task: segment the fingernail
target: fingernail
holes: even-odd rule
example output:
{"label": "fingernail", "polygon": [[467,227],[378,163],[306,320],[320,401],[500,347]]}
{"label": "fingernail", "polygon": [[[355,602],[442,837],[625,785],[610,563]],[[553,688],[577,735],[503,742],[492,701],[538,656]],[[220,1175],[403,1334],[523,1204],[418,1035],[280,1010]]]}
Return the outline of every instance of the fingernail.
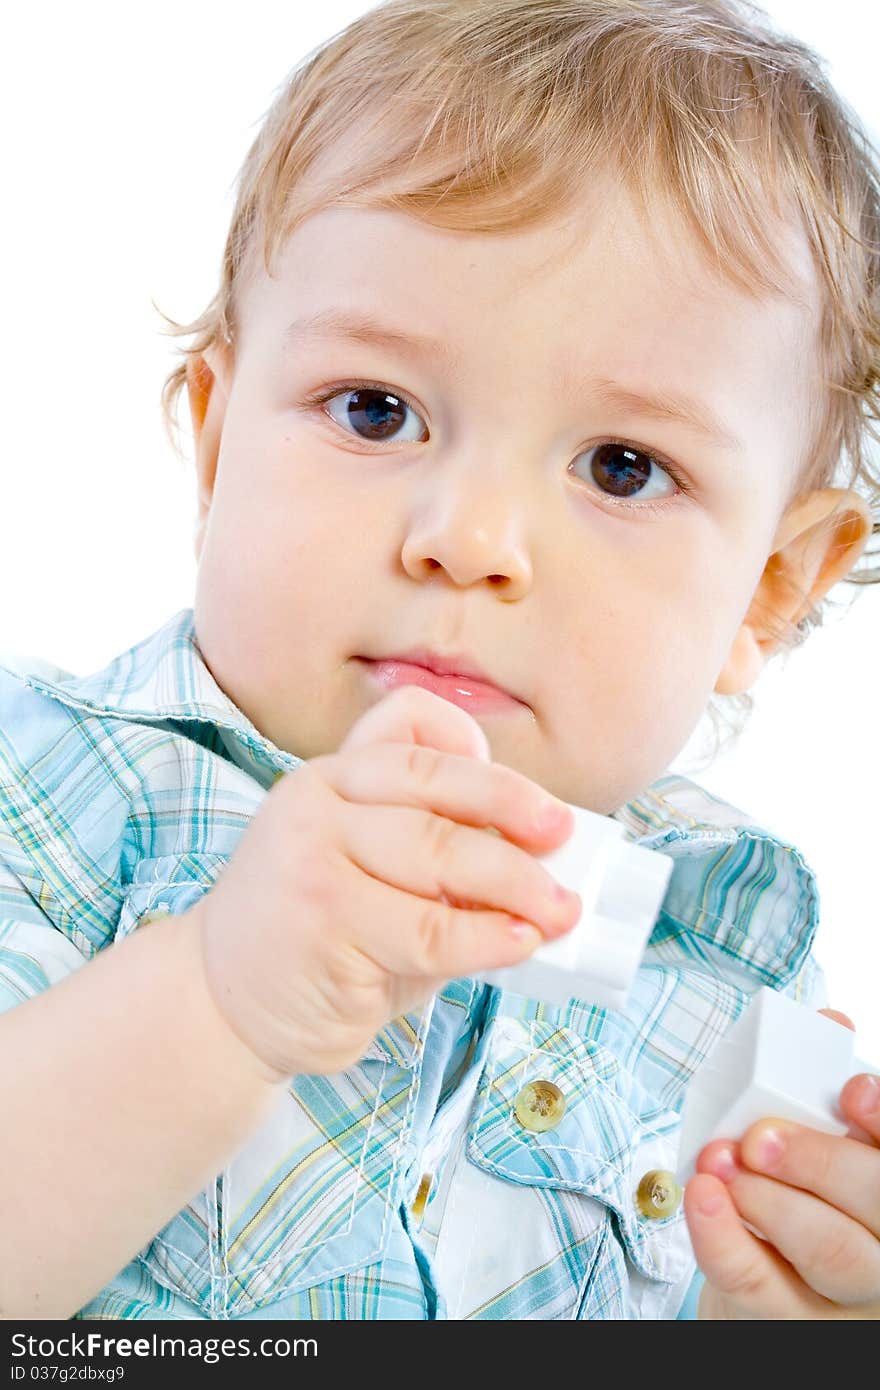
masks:
{"label": "fingernail", "polygon": [[737,1166],[733,1149],[727,1146],[714,1153],[707,1165],[714,1176],[725,1182],[730,1182],[737,1173]]}
{"label": "fingernail", "polygon": [[509,925],[510,935],[530,951],[536,949],[543,940],[543,936],[533,924],[517,919],[512,919]]}
{"label": "fingernail", "polygon": [[872,1075],[864,1075],[858,1079],[856,1103],[860,1112],[866,1116],[874,1115],[880,1112],[880,1077]]}
{"label": "fingernail", "polygon": [[562,824],[568,814],[568,808],[565,803],[555,798],[548,798],[539,805],[535,822],[538,828],[542,830],[547,830]]}
{"label": "fingernail", "polygon": [[576,900],[579,904],[581,902],[579,895],[560,884],[556,884],[553,889],[553,899],[558,903],[573,904]]}
{"label": "fingernail", "polygon": [[783,1136],[777,1129],[767,1129],[761,1133],[757,1143],[755,1154],[757,1165],[762,1168],[770,1168],[776,1165],[783,1154],[785,1143]]}

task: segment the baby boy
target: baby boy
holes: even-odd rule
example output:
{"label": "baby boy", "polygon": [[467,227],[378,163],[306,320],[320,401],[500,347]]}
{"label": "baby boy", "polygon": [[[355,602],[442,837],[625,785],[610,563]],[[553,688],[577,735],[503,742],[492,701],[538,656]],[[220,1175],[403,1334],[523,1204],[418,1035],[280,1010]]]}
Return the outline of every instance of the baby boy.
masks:
{"label": "baby boy", "polygon": [[[220,287],[165,391],[169,408],[186,385],[196,441],[198,578],[194,604],[95,676],[0,673],[0,1082],[7,1125],[0,1304],[6,1316],[134,1318],[676,1318],[698,1267],[704,1318],[880,1317],[880,1107],[876,1079],[854,1078],[841,1096],[851,1133],[841,1139],[769,1120],[706,1148],[681,1203],[670,1180],[686,1082],[762,984],[817,1007],[826,1002],[810,949],[818,918],[815,881],[796,850],[667,769],[715,696],[740,698],[862,557],[873,527],[865,423],[877,390],[877,178],[862,140],[811,55],[728,3],[657,0],[394,0],[371,10],[306,59],[278,95],[242,170]],[[626,1011],[528,1000],[479,979],[572,927],[579,904],[537,862],[572,829],[564,800],[622,820],[631,839],[676,857],[670,888]]]}

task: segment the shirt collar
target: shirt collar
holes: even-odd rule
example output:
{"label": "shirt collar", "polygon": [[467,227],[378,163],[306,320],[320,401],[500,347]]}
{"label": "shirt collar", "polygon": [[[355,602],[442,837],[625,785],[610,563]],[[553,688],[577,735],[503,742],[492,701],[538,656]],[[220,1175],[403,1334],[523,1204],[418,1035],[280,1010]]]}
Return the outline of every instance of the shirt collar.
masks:
{"label": "shirt collar", "polygon": [[[786,982],[802,966],[814,938],[818,920],[818,893],[814,876],[795,847],[754,823],[749,816],[680,775],[668,774],[613,813],[634,843],[669,854],[676,861],[652,941],[687,932],[696,944],[691,953],[700,956],[700,942],[710,943],[773,986]],[[298,767],[303,759],[279,748],[263,735],[219,687],[206,664],[196,639],[193,608],[181,610],[156,632],[121,654],[100,672],[81,678],[39,661],[38,672],[19,672],[26,684],[71,707],[140,722],[195,721],[213,726],[231,759],[267,787],[279,773]]]}
{"label": "shirt collar", "polygon": [[139,722],[192,721],[214,725],[232,759],[266,785],[275,775],[299,766],[302,759],[278,747],[262,734],[218,685],[205,662],[196,638],[193,608],[182,609],[153,634],[119,655],[101,671],[81,678],[39,662],[39,674],[21,671],[27,685],[73,708]]}

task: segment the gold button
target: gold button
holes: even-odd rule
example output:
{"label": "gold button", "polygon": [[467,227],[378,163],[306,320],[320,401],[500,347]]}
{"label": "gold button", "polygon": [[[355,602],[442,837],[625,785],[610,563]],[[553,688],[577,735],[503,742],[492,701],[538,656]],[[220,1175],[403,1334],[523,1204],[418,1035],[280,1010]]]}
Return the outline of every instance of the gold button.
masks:
{"label": "gold button", "polygon": [[664,1170],[651,1170],[642,1177],[636,1193],[636,1204],[642,1215],[649,1219],[659,1219],[673,1214],[678,1208],[681,1202],[682,1192],[672,1172]]}
{"label": "gold button", "polygon": [[543,1132],[551,1130],[560,1123],[566,1107],[566,1100],[560,1089],[552,1082],[542,1079],[527,1083],[517,1095],[514,1107],[514,1113],[521,1124],[527,1129],[534,1132]]}
{"label": "gold button", "polygon": [[422,1176],[416,1196],[411,1207],[412,1213],[418,1221],[423,1217],[429,1194],[431,1189],[433,1178],[433,1174],[427,1173]]}

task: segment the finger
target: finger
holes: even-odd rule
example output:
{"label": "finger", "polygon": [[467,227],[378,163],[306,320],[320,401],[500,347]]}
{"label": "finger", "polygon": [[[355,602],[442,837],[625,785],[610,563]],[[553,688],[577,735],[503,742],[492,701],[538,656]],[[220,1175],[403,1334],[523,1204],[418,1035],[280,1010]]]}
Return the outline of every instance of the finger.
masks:
{"label": "finger", "polygon": [[[864,1073],[860,1073],[845,1084],[840,1094],[840,1108],[849,1125],[849,1136],[862,1142],[880,1142],[880,1077]],[[855,1031],[855,1025],[847,1015],[831,1009],[824,1009],[818,1011]]]}
{"label": "finger", "polygon": [[365,804],[412,806],[476,828],[495,828],[517,844],[543,852],[565,841],[575,825],[572,809],[521,773],[500,762],[485,763],[466,756],[428,746],[399,743],[379,743],[350,750],[344,755],[328,755],[311,760],[310,765],[343,800]]}
{"label": "finger", "polygon": [[777,1119],[763,1119],[745,1132],[740,1145],[740,1156],[745,1167],[793,1187],[809,1192],[853,1219],[876,1239],[880,1237],[880,1149],[846,1136],[831,1136],[808,1127]]}
{"label": "finger", "polygon": [[412,684],[394,689],[382,698],[357,720],[340,746],[340,751],[363,747],[376,742],[396,741],[427,746],[488,761],[491,755],[488,740],[480,725],[468,712],[432,692]]}
{"label": "finger", "polygon": [[521,963],[544,939],[536,927],[498,911],[461,908],[431,899],[422,899],[368,877],[358,890],[358,899],[364,906],[357,923],[357,949],[385,971],[407,983],[420,980],[445,981]]}
{"label": "finger", "polygon": [[752,1172],[737,1161],[734,1148],[723,1143],[707,1146],[698,1160],[698,1170],[722,1179],[741,1218],[762,1234],[811,1290],[836,1304],[863,1304],[880,1298],[880,1244],[867,1229],[834,1206],[803,1190]]}
{"label": "finger", "polygon": [[348,813],[343,815],[342,847],[352,863],[369,876],[424,899],[446,900],[457,905],[491,908],[534,923],[545,935],[554,937],[572,928],[581,913],[581,898],[559,884],[537,858],[505,840],[426,811],[394,806],[345,806]]}
{"label": "finger", "polygon": [[699,1173],[685,1186],[684,1209],[697,1263],[711,1285],[734,1304],[742,1316],[769,1319],[808,1319],[827,1316],[830,1304],[812,1291],[769,1245],[746,1230],[729,1193],[717,1178]]}
{"label": "finger", "polygon": [[[861,1073],[858,1078],[851,1078],[841,1092],[840,1107],[849,1124],[848,1135],[862,1142],[880,1141],[880,1078]],[[855,1024],[847,1015],[832,1009],[823,1009],[818,1011],[855,1032]]]}
{"label": "finger", "polygon": [[855,1137],[863,1137],[880,1146],[880,1076],[861,1073],[849,1079],[842,1089],[840,1097],[840,1106],[845,1117],[858,1132]]}

